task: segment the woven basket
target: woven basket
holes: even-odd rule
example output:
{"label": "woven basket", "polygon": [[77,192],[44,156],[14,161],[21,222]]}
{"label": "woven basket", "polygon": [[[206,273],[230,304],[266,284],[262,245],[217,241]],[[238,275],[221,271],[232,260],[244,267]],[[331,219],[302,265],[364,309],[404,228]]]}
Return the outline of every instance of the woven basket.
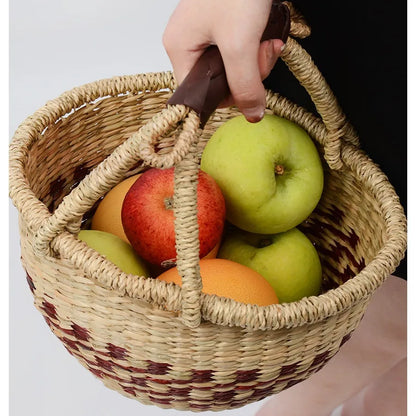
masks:
{"label": "woven basket", "polygon": [[[195,195],[196,177],[201,150],[212,133],[223,123],[239,113],[231,108],[217,110],[201,132],[197,115],[183,106],[165,106],[176,85],[170,72],[110,78],[76,88],[51,101],[23,122],[16,132],[10,147],[10,195],[19,212],[22,263],[37,307],[54,333],[74,357],[110,388],[146,404],[197,411],[235,408],[264,398],[300,382],[323,367],[337,352],[358,325],[373,293],[396,268],[406,250],[406,220],[398,198],[385,175],[359,148],[356,134],[345,118],[328,86],[309,56],[293,38],[308,35],[308,30],[294,13],[291,32],[282,58],[310,95],[321,117],[317,117],[275,93],[267,92],[267,111],[294,121],[308,131],[322,154],[325,172],[325,188],[319,206],[300,227],[316,245],[323,266],[324,286],[322,294],[291,303],[260,307],[200,293]],[[179,267],[183,281],[183,288],[154,279],[126,274],[75,237],[79,229],[86,226],[99,199],[120,181],[150,166],[170,167],[175,164],[175,209]]]}

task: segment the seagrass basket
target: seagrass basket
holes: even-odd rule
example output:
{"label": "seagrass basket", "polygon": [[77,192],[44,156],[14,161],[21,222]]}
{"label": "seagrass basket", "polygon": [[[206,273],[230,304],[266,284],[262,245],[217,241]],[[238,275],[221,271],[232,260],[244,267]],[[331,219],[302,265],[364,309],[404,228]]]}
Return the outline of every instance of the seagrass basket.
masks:
{"label": "seagrass basket", "polygon": [[[291,33],[281,58],[310,95],[321,117],[317,117],[276,93],[267,92],[267,111],[296,122],[306,130],[315,141],[322,156],[325,172],[324,192],[317,208],[300,227],[314,243],[322,262],[324,283],[322,293],[296,302],[260,307],[200,293],[195,199],[196,177],[201,151],[212,133],[225,121],[239,114],[235,108],[217,109],[202,131],[197,114],[183,106],[165,106],[176,86],[171,72],[143,74],[106,79],[75,88],[50,101],[21,124],[10,145],[10,195],[18,211],[22,262],[36,306],[53,332],[76,359],[110,388],[141,402],[162,407],[198,411],[236,408],[276,393],[308,378],[336,354],[360,322],[373,293],[397,267],[406,250],[406,219],[398,198],[388,179],[359,147],[357,136],[343,114],[327,84],[309,56],[293,38],[308,35],[307,28],[295,14],[292,18]],[[183,288],[154,279],[126,274],[76,238],[77,231],[87,226],[98,201],[121,180],[151,166],[168,167],[175,168],[175,210],[179,268],[183,279]]]}

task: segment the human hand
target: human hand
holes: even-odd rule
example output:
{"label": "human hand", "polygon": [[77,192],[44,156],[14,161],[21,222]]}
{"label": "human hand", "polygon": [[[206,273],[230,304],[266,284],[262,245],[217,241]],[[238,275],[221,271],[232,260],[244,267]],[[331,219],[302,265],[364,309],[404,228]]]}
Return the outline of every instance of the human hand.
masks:
{"label": "human hand", "polygon": [[235,104],[250,122],[256,122],[261,120],[264,114],[265,106],[265,90],[262,82],[269,74],[281,53],[284,44],[281,39],[276,39],[260,42],[263,33],[267,23],[271,7],[272,0],[180,0],[167,25],[163,37],[164,46],[171,61],[178,84],[180,84],[207,47],[213,44],[218,46],[223,60],[231,95],[222,105],[226,106]]}

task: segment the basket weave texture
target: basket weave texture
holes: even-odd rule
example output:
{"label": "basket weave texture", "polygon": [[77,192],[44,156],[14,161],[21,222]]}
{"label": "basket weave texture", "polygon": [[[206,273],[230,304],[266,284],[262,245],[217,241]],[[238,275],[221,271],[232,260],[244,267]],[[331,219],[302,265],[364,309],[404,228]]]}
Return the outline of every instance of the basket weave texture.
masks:
{"label": "basket weave texture", "polygon": [[[322,155],[325,171],[325,188],[319,206],[300,227],[316,245],[323,266],[324,289],[322,294],[291,303],[260,307],[200,293],[195,196],[195,178],[202,149],[213,132],[223,123],[239,113],[234,108],[218,109],[201,132],[197,114],[182,106],[166,107],[166,102],[177,85],[170,72],[117,77],[78,87],[49,102],[20,125],[10,145],[10,195],[18,211],[22,262],[36,306],[53,332],[72,355],[110,388],[144,403],[163,407],[198,411],[229,409],[262,399],[308,378],[336,354],[358,325],[374,292],[397,267],[406,250],[406,220],[398,198],[387,178],[358,146],[358,138],[343,114],[328,86],[308,55],[293,38],[307,36],[307,30],[293,13],[292,31],[282,58],[313,99],[320,118],[275,93],[267,92],[267,111],[292,120],[309,132]],[[178,263],[183,279],[183,289],[158,280],[126,274],[75,237],[76,233],[87,223],[101,197],[123,179],[151,166],[167,167],[176,165],[175,188],[175,210],[178,245]]]}

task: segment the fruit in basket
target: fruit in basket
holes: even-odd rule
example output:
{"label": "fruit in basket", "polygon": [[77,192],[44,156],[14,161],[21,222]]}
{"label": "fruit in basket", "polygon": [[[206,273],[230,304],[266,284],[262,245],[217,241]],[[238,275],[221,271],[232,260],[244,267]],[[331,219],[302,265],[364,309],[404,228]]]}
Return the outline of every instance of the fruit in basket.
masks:
{"label": "fruit in basket", "polygon": [[95,250],[117,266],[126,273],[149,277],[150,275],[146,263],[139,257],[130,244],[126,242],[122,239],[110,233],[97,230],[81,230],[78,234],[78,239],[82,240],[90,247]]}
{"label": "fruit in basket", "polygon": [[122,203],[127,192],[141,174],[136,174],[122,181],[109,191],[100,202],[92,218],[91,225],[91,229],[103,231],[111,233],[121,238],[125,241],[129,243],[124,231],[122,224],[121,215]]}
{"label": "fruit in basket", "polygon": [[[219,296],[230,298],[243,303],[251,304],[255,304],[259,306],[265,306],[278,303],[279,301],[277,296],[271,285],[258,273],[252,269],[233,261],[218,258],[214,259],[204,259],[200,260],[200,273],[203,286],[202,292],[208,294],[215,294]],[[159,279],[168,282],[172,282],[179,285],[183,283],[176,267],[166,271],[158,276]]]}
{"label": "fruit in basket", "polygon": [[251,268],[261,274],[273,287],[281,303],[296,301],[306,296],[319,295],[322,283],[322,271],[319,256],[311,241],[302,232],[295,228],[285,232],[276,234],[254,234],[234,228],[226,234],[219,250],[218,257],[234,261]]}
{"label": "fruit in basket", "polygon": [[266,115],[263,120],[257,123],[248,123],[242,115],[229,120],[217,129],[208,142],[202,154],[201,169],[213,177],[222,190],[226,202],[227,218],[231,223],[244,230],[256,233],[273,234],[291,229],[306,219],[316,206],[321,196],[323,188],[323,171],[319,154],[313,142],[306,132],[295,123],[274,115]]}
{"label": "fruit in basket", "polygon": [[[174,168],[166,169],[159,169],[153,168],[144,172],[127,193],[122,206],[122,223],[127,237],[134,248],[140,256],[149,262],[156,265],[172,265],[176,259],[173,203],[174,185]],[[200,171],[198,176],[197,195],[197,212],[199,229],[200,257],[204,257],[214,249],[221,239],[225,221],[225,205],[224,198],[218,185],[207,173]]]}

